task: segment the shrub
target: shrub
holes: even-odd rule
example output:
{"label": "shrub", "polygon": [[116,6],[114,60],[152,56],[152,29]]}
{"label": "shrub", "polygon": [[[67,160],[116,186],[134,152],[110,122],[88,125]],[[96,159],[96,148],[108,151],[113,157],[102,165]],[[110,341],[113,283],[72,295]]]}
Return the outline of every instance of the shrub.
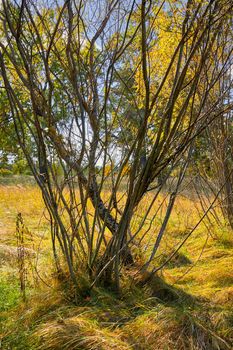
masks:
{"label": "shrub", "polygon": [[12,171],[8,169],[4,168],[0,169],[0,176],[6,177],[12,175]]}

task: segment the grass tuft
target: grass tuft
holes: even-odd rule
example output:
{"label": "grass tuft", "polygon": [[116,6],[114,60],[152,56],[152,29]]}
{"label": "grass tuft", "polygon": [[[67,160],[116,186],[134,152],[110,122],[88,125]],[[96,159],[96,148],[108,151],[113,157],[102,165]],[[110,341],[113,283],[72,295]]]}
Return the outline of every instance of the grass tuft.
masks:
{"label": "grass tuft", "polygon": [[115,331],[114,333],[110,330],[106,328],[100,327],[96,321],[89,319],[83,315],[72,317],[64,319],[62,318],[56,320],[45,324],[35,333],[41,339],[41,343],[38,349],[47,350],[53,350],[57,349],[72,350],[78,349],[89,350],[110,350],[114,349],[119,350],[126,350],[133,349],[126,343],[120,339],[120,332]]}

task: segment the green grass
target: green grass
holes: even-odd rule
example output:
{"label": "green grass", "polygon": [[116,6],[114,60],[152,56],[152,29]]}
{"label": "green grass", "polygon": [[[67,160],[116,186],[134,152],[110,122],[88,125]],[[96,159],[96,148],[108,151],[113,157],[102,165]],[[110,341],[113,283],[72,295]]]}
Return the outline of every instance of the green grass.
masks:
{"label": "green grass", "polygon": [[6,310],[10,310],[14,307],[20,302],[20,298],[19,283],[17,279],[15,278],[7,278],[9,279],[4,278],[0,278],[0,296],[1,294],[0,303],[0,313],[8,311]]}
{"label": "green grass", "polygon": [[31,349],[30,345],[27,345],[27,333],[19,320],[16,319],[14,323],[12,322],[11,317],[17,313],[16,309],[22,302],[20,292],[18,279],[10,277],[12,278],[1,278],[0,281],[0,333],[2,338],[1,341],[1,349],[8,349],[12,350],[15,349],[20,350],[27,349]]}
{"label": "green grass", "polygon": [[34,176],[28,175],[9,175],[7,176],[0,176],[0,185],[9,186],[16,185],[20,186],[25,185],[23,186],[27,185],[28,187],[28,185],[32,186],[35,185],[35,181],[33,177]]}

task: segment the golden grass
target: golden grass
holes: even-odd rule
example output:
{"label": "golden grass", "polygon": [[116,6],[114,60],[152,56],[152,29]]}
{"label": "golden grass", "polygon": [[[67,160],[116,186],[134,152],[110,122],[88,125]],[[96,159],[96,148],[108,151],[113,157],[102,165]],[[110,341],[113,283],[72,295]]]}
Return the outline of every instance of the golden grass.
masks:
{"label": "golden grass", "polygon": [[[3,326],[2,336],[4,340],[10,329],[17,334],[19,314],[24,331],[31,329],[32,346],[26,349],[68,349],[105,350],[119,349],[148,350],[216,350],[230,349],[233,341],[233,274],[232,270],[233,256],[233,233],[227,226],[220,227],[213,221],[211,227],[208,221],[203,222],[187,241],[179,253],[163,270],[162,277],[175,288],[179,297],[177,301],[163,304],[151,294],[150,288],[139,289],[131,284],[134,274],[129,271],[124,271],[125,290],[121,300],[100,290],[94,290],[89,300],[85,300],[77,307],[65,300],[61,287],[53,276],[53,264],[50,252],[51,247],[48,222],[40,192],[36,187],[8,186],[0,186],[0,258],[3,262],[1,268],[3,275],[11,276],[16,275],[15,257],[16,253],[15,224],[17,212],[21,213],[33,239],[28,244],[28,248],[36,252],[36,260],[38,276],[34,287],[30,284],[30,297],[27,303],[19,306],[16,313],[11,313],[7,323],[7,331]],[[152,261],[155,266],[159,266],[181,241],[199,219],[200,203],[195,199],[179,196],[156,258]],[[148,237],[141,247],[134,248],[142,262],[149,254],[165,209],[165,203],[153,223]],[[139,214],[144,212],[152,195],[144,198],[138,209]],[[165,197],[160,195],[152,210],[156,210]],[[132,229],[139,227],[140,215],[133,220]],[[183,292],[191,295],[189,302],[183,299]],[[144,227],[139,237],[148,229],[148,222]],[[35,339],[40,339],[39,345],[34,345]],[[142,250],[148,243],[148,248],[146,252]],[[105,200],[111,194],[106,191]],[[45,279],[48,285],[44,285],[41,279]],[[150,236],[151,242],[147,242]]]}
{"label": "golden grass", "polygon": [[151,350],[181,350],[190,349],[207,350],[230,349],[230,346],[224,340],[204,326],[195,319],[191,313],[183,310],[179,310],[169,307],[164,307],[159,310],[153,310],[138,318],[123,328],[126,335],[134,345],[134,349],[142,350],[146,349]]}
{"label": "golden grass", "polygon": [[35,334],[41,339],[41,344],[39,348],[45,350],[63,349],[66,350],[84,349],[89,350],[129,350],[133,348],[122,340],[120,337],[120,332],[116,331],[114,332],[106,328],[99,326],[97,322],[80,315],[64,319],[58,319],[55,321],[51,321],[43,325]]}

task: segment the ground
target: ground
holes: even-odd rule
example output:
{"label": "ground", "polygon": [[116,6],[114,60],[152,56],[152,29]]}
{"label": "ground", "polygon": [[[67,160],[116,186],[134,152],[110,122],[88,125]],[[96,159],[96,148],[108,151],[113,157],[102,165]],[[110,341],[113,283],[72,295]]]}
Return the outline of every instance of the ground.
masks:
{"label": "ground", "polygon": [[[108,350],[112,349],[159,350],[176,350],[233,349],[233,234],[226,224],[206,220],[193,232],[179,252],[148,285],[137,284],[134,269],[125,270],[122,274],[122,295],[116,295],[112,292],[97,288],[88,297],[80,298],[78,305],[74,305],[65,280],[60,281],[54,277],[53,262],[50,251],[49,223],[39,190],[34,185],[23,185],[0,185],[0,316],[1,326],[0,331],[1,349],[71,349]],[[183,195],[178,198],[175,210],[166,232],[166,236],[154,264],[162,264],[173,250],[186,236],[199,219],[198,200]],[[25,301],[20,289],[19,256],[19,240],[17,244],[16,227],[17,217],[20,212],[24,223],[24,244],[25,248],[24,267],[26,275]],[[139,249],[138,255],[142,254]]]}

